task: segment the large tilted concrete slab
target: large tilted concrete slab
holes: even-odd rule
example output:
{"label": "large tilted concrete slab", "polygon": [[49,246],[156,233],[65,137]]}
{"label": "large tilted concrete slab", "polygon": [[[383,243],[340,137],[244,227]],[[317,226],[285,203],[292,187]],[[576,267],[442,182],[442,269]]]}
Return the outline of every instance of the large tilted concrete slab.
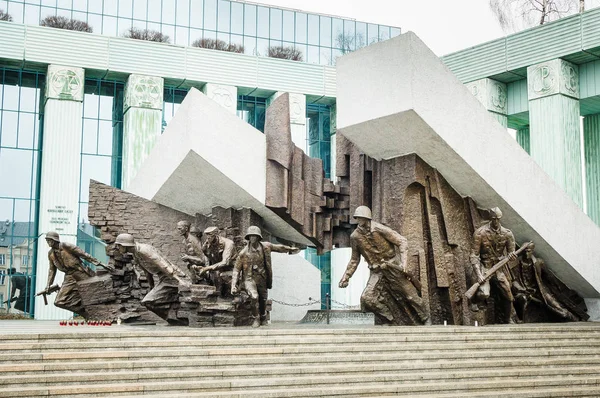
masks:
{"label": "large tilted concrete slab", "polygon": [[307,239],[265,206],[266,184],[266,142],[264,134],[243,121],[197,90],[192,88],[189,92],[153,150],[127,189],[134,194],[189,214],[208,214],[214,206],[239,208],[246,207],[251,208],[261,216],[270,232],[281,238],[307,245],[311,244]]}
{"label": "large tilted concrete slab", "polygon": [[440,171],[452,186],[464,196],[470,196],[482,207],[499,206],[504,213],[503,224],[512,230],[520,243],[532,239],[536,244],[538,253],[565,283],[588,298],[598,298],[600,289],[600,230],[509,135],[468,90],[427,47],[414,33],[409,32],[396,38],[367,47],[341,58],[337,64],[337,129],[370,156],[379,159],[387,159],[414,152]]}

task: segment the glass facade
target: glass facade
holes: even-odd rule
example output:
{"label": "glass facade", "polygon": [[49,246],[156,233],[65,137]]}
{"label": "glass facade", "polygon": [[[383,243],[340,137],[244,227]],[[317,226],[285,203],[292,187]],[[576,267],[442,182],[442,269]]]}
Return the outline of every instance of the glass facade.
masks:
{"label": "glass facade", "polygon": [[91,179],[117,187],[121,186],[121,167],[123,124],[123,100],[124,84],[120,82],[86,79],[83,106],[83,119],[81,157],[81,170],[79,200],[79,225],[77,237],[78,246],[103,262],[107,260],[103,242],[99,238],[99,233],[88,222],[87,217],[89,197],[89,183]]}
{"label": "glass facade", "polygon": [[45,17],[55,15],[86,21],[93,29],[93,33],[120,37],[127,29],[134,27],[159,31],[169,36],[172,43],[187,46],[196,40],[204,38],[219,39],[232,44],[243,45],[245,54],[267,56],[269,47],[276,46],[292,47],[300,51],[305,62],[326,65],[333,65],[338,56],[378,41],[385,40],[400,34],[399,28],[316,14],[227,0],[20,0],[0,0],[0,9],[7,10],[15,22],[36,25]]}
{"label": "glass facade", "polygon": [[[0,294],[9,302],[2,305],[5,309],[8,304],[12,309],[28,315],[33,315],[33,301],[32,288],[35,284],[35,263],[37,244],[37,218],[39,195],[39,175],[43,118],[41,106],[45,76],[39,73],[0,68],[0,255],[3,259],[0,270],[3,275],[0,285]],[[10,274],[13,267],[15,273]]]}

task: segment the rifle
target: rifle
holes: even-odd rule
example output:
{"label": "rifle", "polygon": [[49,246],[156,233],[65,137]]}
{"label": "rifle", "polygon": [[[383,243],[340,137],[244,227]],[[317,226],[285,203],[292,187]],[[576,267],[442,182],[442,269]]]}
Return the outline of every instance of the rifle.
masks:
{"label": "rifle", "polygon": [[15,296],[1,303],[4,304],[8,304],[9,302],[13,302],[17,300],[17,298],[19,297]]}
{"label": "rifle", "polygon": [[[490,270],[487,271],[483,278],[483,281],[477,282],[472,286],[465,292],[465,297],[470,300],[475,294],[481,285],[486,282],[501,268],[510,260],[508,256],[493,266]],[[519,254],[532,244],[532,242],[525,242],[519,249],[515,251],[515,255]]]}
{"label": "rifle", "polygon": [[55,284],[42,291],[35,295],[38,296],[43,295],[43,297],[45,305],[48,305],[47,296],[61,289],[59,285]]}

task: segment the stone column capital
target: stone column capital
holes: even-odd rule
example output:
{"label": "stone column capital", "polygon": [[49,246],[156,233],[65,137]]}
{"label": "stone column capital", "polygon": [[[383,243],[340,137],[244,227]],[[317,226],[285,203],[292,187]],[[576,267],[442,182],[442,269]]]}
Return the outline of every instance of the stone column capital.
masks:
{"label": "stone column capital", "polygon": [[478,100],[484,105],[487,110],[504,115],[507,115],[508,111],[507,102],[508,97],[507,94],[507,84],[488,78],[478,80],[464,84]]}
{"label": "stone column capital", "polygon": [[579,100],[580,93],[579,88],[579,73],[578,66],[561,59],[555,59],[527,67],[528,95],[528,100],[533,100],[557,94],[562,94]]}
{"label": "stone column capital", "polygon": [[131,74],[128,78],[125,86],[124,103],[124,111],[126,112],[130,107],[145,108],[158,110],[162,110],[163,104],[164,81],[162,77],[149,76],[145,75]]}
{"label": "stone column capital", "polygon": [[82,102],[84,93],[85,75],[84,69],[80,68],[58,65],[49,65],[47,73],[47,84],[45,92],[45,99],[53,99],[77,101]]}

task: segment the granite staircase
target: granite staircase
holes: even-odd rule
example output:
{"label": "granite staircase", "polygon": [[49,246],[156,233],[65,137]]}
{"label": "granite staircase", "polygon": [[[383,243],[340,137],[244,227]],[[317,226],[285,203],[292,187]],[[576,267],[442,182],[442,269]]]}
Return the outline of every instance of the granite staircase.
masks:
{"label": "granite staircase", "polygon": [[426,327],[312,328],[293,326],[252,329],[204,329],[115,326],[100,328],[88,327],[54,327],[46,331],[3,330],[0,321],[0,397],[101,397],[146,395],[156,397],[359,397],[389,396],[420,397],[600,397],[600,324],[588,323],[552,325],[530,325],[471,327],[438,326]]}

